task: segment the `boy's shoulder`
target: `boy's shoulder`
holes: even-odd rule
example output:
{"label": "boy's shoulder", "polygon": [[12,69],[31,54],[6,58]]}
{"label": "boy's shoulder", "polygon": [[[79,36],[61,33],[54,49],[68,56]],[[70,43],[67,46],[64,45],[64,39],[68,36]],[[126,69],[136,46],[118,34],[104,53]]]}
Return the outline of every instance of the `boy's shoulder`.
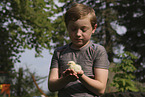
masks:
{"label": "boy's shoulder", "polygon": [[66,50],[69,46],[69,44],[66,44],[66,45],[56,48],[56,51],[59,52]]}
{"label": "boy's shoulder", "polygon": [[[106,49],[104,48],[105,47],[99,44],[94,43],[90,43],[89,46],[92,50],[96,51],[100,51],[101,49],[101,51]],[[54,50],[57,52],[62,52],[68,50],[69,50],[69,48],[70,44],[66,44],[66,45],[59,47]]]}
{"label": "boy's shoulder", "polygon": [[100,50],[105,49],[104,46],[100,45],[101,44],[92,43],[91,46],[92,49],[95,50]]}

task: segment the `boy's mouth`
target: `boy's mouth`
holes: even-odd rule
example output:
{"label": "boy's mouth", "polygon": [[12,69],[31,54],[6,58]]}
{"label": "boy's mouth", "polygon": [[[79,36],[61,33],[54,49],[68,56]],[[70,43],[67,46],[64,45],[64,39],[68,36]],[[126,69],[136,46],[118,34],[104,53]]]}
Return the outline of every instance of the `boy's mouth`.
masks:
{"label": "boy's mouth", "polygon": [[82,41],[82,39],[74,39],[77,41]]}

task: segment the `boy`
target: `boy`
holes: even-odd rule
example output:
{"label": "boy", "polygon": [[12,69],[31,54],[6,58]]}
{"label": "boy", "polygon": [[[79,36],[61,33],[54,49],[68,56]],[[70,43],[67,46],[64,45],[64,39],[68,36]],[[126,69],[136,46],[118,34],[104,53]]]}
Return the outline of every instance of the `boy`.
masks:
{"label": "boy", "polygon": [[[61,47],[57,48],[54,52],[53,58],[52,58],[49,76],[48,87],[51,92],[59,91],[58,94],[59,97],[92,97],[100,95],[104,93],[106,86],[108,75],[108,68],[109,62],[107,56],[106,51],[103,46],[96,44],[92,43],[90,40],[91,36],[95,31],[97,26],[96,21],[96,16],[94,10],[91,8],[82,4],[76,4],[73,6],[66,12],[65,17],[65,22],[69,35],[71,42],[71,43]],[[72,69],[67,69],[68,67],[67,65],[68,61],[73,61],[82,66],[82,70],[78,72],[76,72]]]}

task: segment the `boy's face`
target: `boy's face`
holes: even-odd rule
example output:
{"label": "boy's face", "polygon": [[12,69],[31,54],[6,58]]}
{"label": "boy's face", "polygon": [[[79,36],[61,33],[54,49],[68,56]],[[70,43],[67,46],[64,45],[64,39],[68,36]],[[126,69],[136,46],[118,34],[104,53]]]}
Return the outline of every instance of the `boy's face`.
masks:
{"label": "boy's face", "polygon": [[89,43],[92,33],[94,33],[96,28],[96,24],[94,29],[93,30],[90,20],[90,19],[87,15],[87,17],[80,19],[79,19],[76,21],[69,21],[68,26],[67,24],[67,29],[69,33],[69,36],[72,42],[72,46],[76,48],[80,48]]}

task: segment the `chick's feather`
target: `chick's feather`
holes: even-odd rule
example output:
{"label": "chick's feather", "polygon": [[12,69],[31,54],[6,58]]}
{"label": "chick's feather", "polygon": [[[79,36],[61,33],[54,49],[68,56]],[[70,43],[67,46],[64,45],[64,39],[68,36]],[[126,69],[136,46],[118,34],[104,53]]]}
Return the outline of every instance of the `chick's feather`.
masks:
{"label": "chick's feather", "polygon": [[83,69],[81,67],[81,66],[77,64],[73,61],[69,61],[68,63],[69,67],[69,69],[73,69],[74,71],[78,72]]}

